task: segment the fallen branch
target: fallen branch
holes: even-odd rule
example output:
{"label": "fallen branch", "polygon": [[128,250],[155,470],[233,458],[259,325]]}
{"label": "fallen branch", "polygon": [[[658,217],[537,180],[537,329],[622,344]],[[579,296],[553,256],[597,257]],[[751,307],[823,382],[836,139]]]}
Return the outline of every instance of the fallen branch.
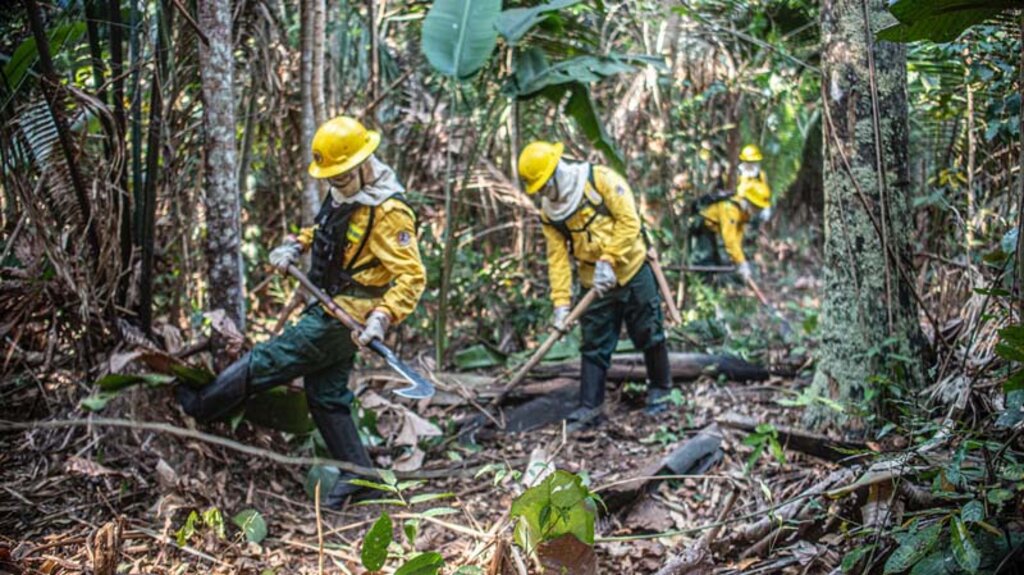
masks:
{"label": "fallen branch", "polygon": [[[836,462],[853,457],[858,452],[872,452],[871,448],[866,443],[850,441],[836,440],[826,436],[805,431],[790,427],[774,425],[780,443],[783,447],[801,452],[824,460]],[[726,414],[715,421],[724,426],[753,433],[761,422],[753,419],[735,414]]]}
{"label": "fallen branch", "polygon": [[788,502],[773,509],[762,510],[758,513],[763,517],[758,522],[741,527],[734,536],[738,541],[747,542],[762,539],[781,523],[793,518],[804,506],[803,499],[824,495],[829,488],[838,484],[845,484],[852,480],[859,472],[859,467],[839,469],[808,489],[797,498],[792,499]]}
{"label": "fallen branch", "polygon": [[[708,568],[703,571],[708,571],[711,566],[711,554],[710,547],[717,537],[720,527],[714,527],[679,555],[668,561],[655,575],[681,575],[692,572],[703,566]],[[738,491],[734,489],[729,495],[721,511],[717,517],[717,522],[722,523],[732,510],[736,500]]]}
{"label": "fallen branch", "polygon": [[[17,422],[0,420],[0,432],[37,429],[50,429],[68,427],[83,427],[92,426],[125,428],[163,433],[213,444],[246,454],[264,458],[283,465],[299,466],[320,465],[334,466],[341,470],[368,478],[379,478],[378,470],[334,459],[302,456],[291,456],[251,446],[219,436],[158,422],[139,422],[121,419],[96,418],[94,419],[82,419]],[[396,477],[402,479],[436,479],[449,478],[455,475],[471,477],[486,466],[478,466],[474,468],[459,469],[455,468],[408,472],[393,472]]]}

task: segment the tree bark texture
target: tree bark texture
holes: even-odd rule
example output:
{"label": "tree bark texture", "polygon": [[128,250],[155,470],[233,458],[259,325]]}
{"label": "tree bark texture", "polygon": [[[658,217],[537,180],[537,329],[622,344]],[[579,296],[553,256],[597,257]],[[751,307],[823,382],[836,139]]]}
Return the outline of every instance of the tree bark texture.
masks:
{"label": "tree bark texture", "polygon": [[[818,394],[845,403],[862,401],[873,376],[895,376],[911,383],[921,374],[923,342],[913,290],[910,243],[912,228],[908,160],[908,116],[906,92],[906,48],[901,45],[873,41],[875,31],[894,22],[886,9],[886,0],[823,0],[821,14],[823,46],[824,202],[825,238],[824,300],[820,325],[822,341],[813,388]],[[840,419],[840,414],[822,405],[808,411],[809,423],[819,424]]]}
{"label": "tree bark texture", "polygon": [[300,27],[300,68],[301,84],[300,89],[301,111],[301,135],[302,165],[300,166],[303,185],[302,200],[302,222],[304,226],[311,226],[320,208],[319,188],[315,179],[308,175],[306,168],[312,160],[311,143],[317,127],[313,102],[314,48],[315,25],[314,6],[321,0],[301,0]]}
{"label": "tree bark texture", "polygon": [[237,162],[233,81],[232,28],[231,0],[199,0],[198,5],[199,25],[209,39],[209,45],[199,44],[200,65],[204,108],[205,160],[204,166],[208,277],[208,303],[210,309],[223,309],[242,331],[245,325],[243,270],[241,247],[240,199],[237,182]]}

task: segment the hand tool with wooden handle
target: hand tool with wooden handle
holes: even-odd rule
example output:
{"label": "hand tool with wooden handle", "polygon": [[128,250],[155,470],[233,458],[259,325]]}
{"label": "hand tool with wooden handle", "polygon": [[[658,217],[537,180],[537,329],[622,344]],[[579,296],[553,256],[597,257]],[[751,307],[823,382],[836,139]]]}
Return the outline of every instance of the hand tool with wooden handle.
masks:
{"label": "hand tool with wooden handle", "polygon": [[780,332],[784,337],[791,335],[793,331],[790,324],[767,298],[758,285],[752,278],[749,277],[745,280],[748,287],[752,290],[759,301],[771,314],[780,324]]}
{"label": "hand tool with wooden handle", "polygon": [[[396,395],[412,399],[422,399],[432,397],[435,391],[434,386],[428,381],[403,362],[380,340],[374,339],[366,346],[371,350],[384,359],[389,367],[411,383],[409,387],[393,390]],[[295,277],[306,290],[317,298],[335,318],[355,333],[361,332],[364,327],[347,313],[331,298],[318,287],[304,274],[293,265],[289,265],[287,271],[291,276]]]}
{"label": "hand tool with wooden handle", "polygon": [[652,247],[647,254],[647,258],[658,285],[661,296],[667,308],[670,321],[677,326],[681,326],[683,322],[680,312],[676,305],[674,297],[655,250]]}
{"label": "hand tool with wooden handle", "polygon": [[530,370],[538,364],[564,335],[570,331],[573,325],[586,310],[600,295],[591,288],[576,305],[561,325],[553,327],[549,336],[527,361],[515,374],[492,401],[493,405],[500,405],[510,391],[524,379]]}

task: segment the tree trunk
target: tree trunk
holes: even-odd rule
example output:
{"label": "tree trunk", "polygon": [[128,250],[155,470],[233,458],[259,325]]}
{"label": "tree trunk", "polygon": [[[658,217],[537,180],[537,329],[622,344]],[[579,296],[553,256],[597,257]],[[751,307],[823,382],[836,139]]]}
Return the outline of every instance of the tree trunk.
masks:
{"label": "tree trunk", "polygon": [[200,0],[197,21],[209,40],[209,45],[199,44],[204,109],[206,214],[209,309],[223,309],[242,331],[245,324],[243,270],[241,251],[240,198],[238,194],[233,77],[232,34],[232,12],[230,0]]}
{"label": "tree trunk", "polygon": [[311,144],[316,128],[312,94],[313,80],[313,46],[314,28],[313,5],[320,0],[300,0],[300,29],[300,64],[301,134],[300,144],[302,163],[301,167],[303,184],[302,207],[302,222],[304,226],[311,226],[320,208],[319,189],[316,180],[306,173],[306,168],[312,160]]}
{"label": "tree trunk", "polygon": [[[813,389],[820,395],[850,405],[862,402],[876,375],[900,384],[912,384],[920,378],[924,346],[911,279],[910,240],[912,229],[908,161],[908,116],[906,96],[906,53],[903,45],[873,41],[875,31],[893,22],[884,0],[823,0],[821,18],[823,44],[824,181],[825,255],[821,343]],[[817,403],[807,414],[809,424],[846,423],[857,427],[859,422]],[[859,407],[877,408],[878,403]]]}

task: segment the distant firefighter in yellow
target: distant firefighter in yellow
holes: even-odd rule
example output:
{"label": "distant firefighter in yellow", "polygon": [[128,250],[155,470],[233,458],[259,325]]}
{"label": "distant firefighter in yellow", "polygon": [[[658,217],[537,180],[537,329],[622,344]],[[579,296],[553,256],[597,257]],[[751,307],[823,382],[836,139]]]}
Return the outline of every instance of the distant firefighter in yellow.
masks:
{"label": "distant firefighter in yellow", "polygon": [[752,144],[744,147],[739,158],[739,179],[735,193],[715,194],[700,199],[695,204],[696,220],[692,226],[691,234],[694,241],[693,259],[696,264],[719,265],[725,263],[719,252],[719,238],[729,259],[736,267],[736,273],[745,281],[752,276],[752,268],[743,249],[743,238],[747,226],[755,217],[765,221],[770,217],[772,194],[761,166],[763,155],[758,146]]}

